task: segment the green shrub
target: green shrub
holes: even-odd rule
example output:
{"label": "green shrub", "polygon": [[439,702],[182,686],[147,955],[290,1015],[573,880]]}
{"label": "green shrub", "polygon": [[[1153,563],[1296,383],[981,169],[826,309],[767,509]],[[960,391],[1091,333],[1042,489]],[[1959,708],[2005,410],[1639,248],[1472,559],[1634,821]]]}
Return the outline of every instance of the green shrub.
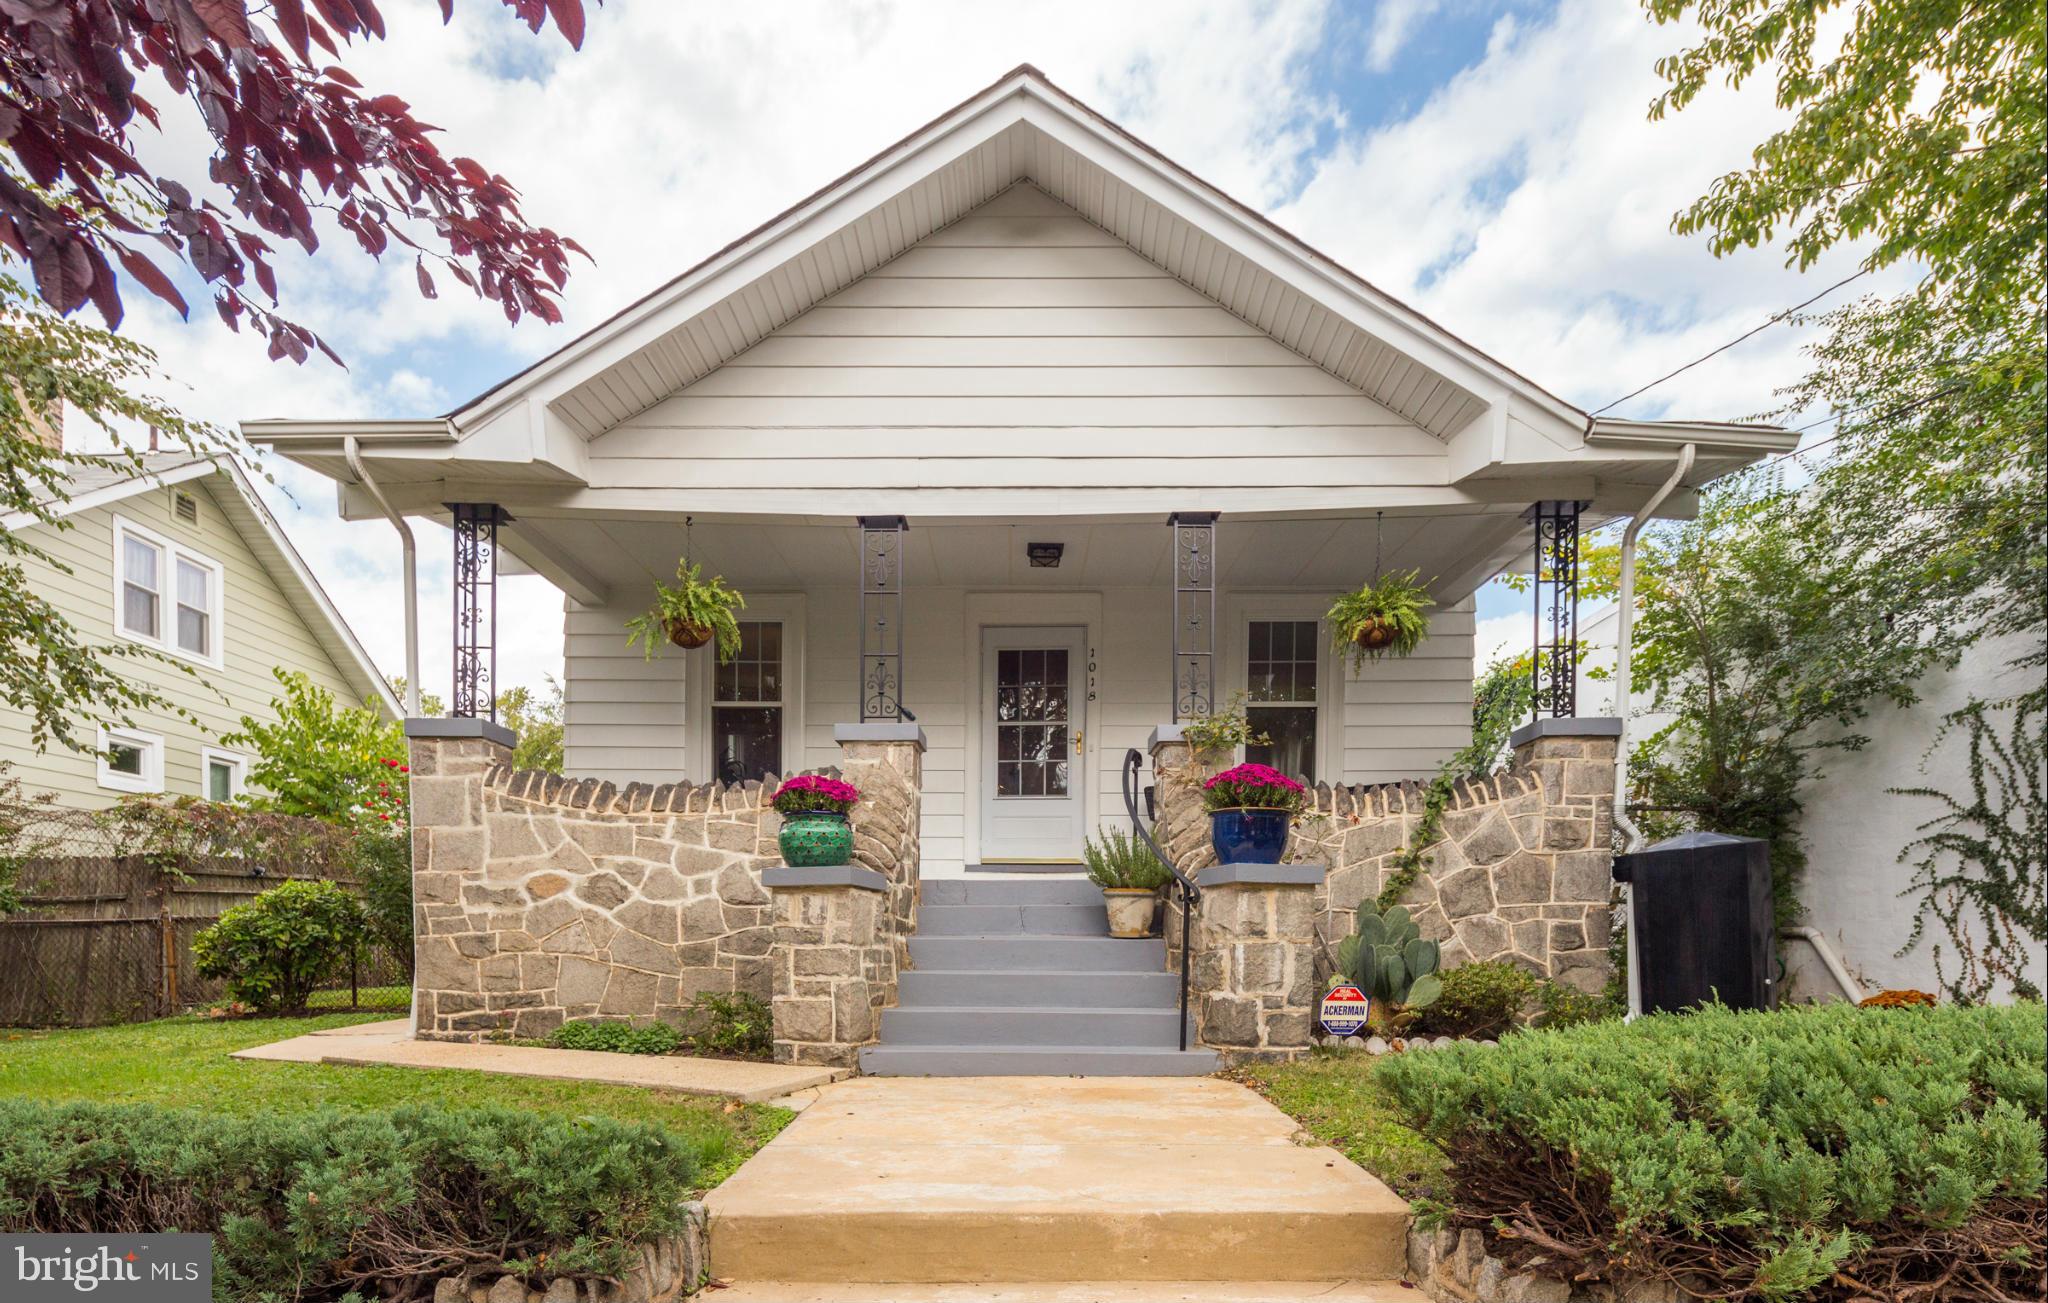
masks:
{"label": "green shrub", "polygon": [[1524,968],[1508,961],[1472,961],[1441,974],[1442,991],[1437,1000],[1422,1010],[1417,1030],[1432,1035],[1493,1040],[1517,1026],[1528,1006],[1535,1000],[1541,982]]}
{"label": "green shrub", "polygon": [[1110,827],[1087,839],[1084,845],[1084,858],[1090,882],[1107,889],[1159,890],[1171,880],[1171,873],[1141,838],[1118,827]]}
{"label": "green shrub", "polygon": [[672,1054],[682,1046],[684,1038],[675,1028],[660,1022],[638,1027],[623,1021],[574,1021],[563,1024],[547,1037],[547,1043],[557,1048],[653,1055]]}
{"label": "green shrub", "polygon": [[562,1118],[506,1109],[402,1109],[234,1118],[141,1105],[62,1104],[0,1099],[0,1229],[12,1233],[136,1233],[174,1229],[215,1234],[215,1300],[268,1303],[273,1300],[408,1297],[419,1281],[502,1258],[531,1281],[618,1275],[629,1266],[640,1242],[680,1230],[696,1171],[688,1148],[662,1128],[595,1117]]}
{"label": "green shrub", "polygon": [[1626,1005],[1614,989],[1590,995],[1559,983],[1546,981],[1540,984],[1537,994],[1538,1011],[1533,1024],[1548,1029],[1559,1029],[1619,1018],[1626,1012]]}
{"label": "green shrub", "polygon": [[193,948],[199,975],[226,980],[228,997],[264,1011],[303,1012],[310,993],[339,974],[365,935],[364,912],[358,899],[338,883],[323,881],[288,881],[224,912],[216,923],[197,934]]}
{"label": "green shrub", "polygon": [[696,996],[690,1007],[699,1028],[689,1039],[693,1049],[704,1053],[763,1060],[771,1060],[773,1049],[772,1011],[769,1006],[753,996],[742,993],[726,994],[703,992]]}
{"label": "green shrub", "polygon": [[364,921],[368,939],[400,962],[410,974],[414,955],[412,880],[409,836],[401,834],[366,833],[356,840],[356,862],[361,881]]}
{"label": "green shrub", "polygon": [[1717,1298],[1953,1297],[1940,1281],[1969,1282],[1969,1298],[2037,1297],[2048,1246],[2043,1245],[2044,1111],[2048,1049],[2041,1004],[2008,1007],[1870,1010],[1841,1005],[1744,1014],[1718,1008],[1510,1036],[1497,1046],[1461,1045],[1384,1062],[1376,1074],[1453,1164],[1448,1217],[1458,1225],[1499,1229],[1502,1254],[1525,1261],[1539,1243],[1547,1273],[1608,1281],[1625,1290],[1647,1281],[1687,1282]]}

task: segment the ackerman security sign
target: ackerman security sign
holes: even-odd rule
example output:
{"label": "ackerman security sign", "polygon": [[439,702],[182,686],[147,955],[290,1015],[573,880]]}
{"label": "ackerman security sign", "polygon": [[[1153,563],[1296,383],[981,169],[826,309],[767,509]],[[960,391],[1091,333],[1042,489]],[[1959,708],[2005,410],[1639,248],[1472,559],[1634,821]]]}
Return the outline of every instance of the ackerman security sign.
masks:
{"label": "ackerman security sign", "polygon": [[1370,1009],[1368,997],[1355,985],[1340,984],[1331,988],[1320,1002],[1319,1021],[1327,1034],[1342,1037],[1354,1035],[1367,1024]]}
{"label": "ackerman security sign", "polygon": [[0,1299],[8,1303],[73,1303],[82,1297],[124,1303],[211,1303],[212,1236],[198,1233],[134,1234],[0,1234]]}

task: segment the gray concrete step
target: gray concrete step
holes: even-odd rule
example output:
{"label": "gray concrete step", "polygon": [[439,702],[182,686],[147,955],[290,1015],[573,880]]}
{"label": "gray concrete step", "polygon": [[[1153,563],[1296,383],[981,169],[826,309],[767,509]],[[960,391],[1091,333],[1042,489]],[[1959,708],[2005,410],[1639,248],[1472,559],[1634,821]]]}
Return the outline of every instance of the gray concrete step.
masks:
{"label": "gray concrete step", "polygon": [[1143,970],[1070,973],[1032,970],[1006,971],[911,969],[898,974],[898,998],[900,1007],[954,1007],[1171,1008],[1178,1004],[1178,972]]}
{"label": "gray concrete step", "polygon": [[1103,902],[1101,890],[1083,876],[1063,876],[1034,879],[925,879],[920,886],[921,904],[929,906],[977,905],[1093,905],[1100,909]]}
{"label": "gray concrete step", "polygon": [[881,1042],[893,1046],[928,1046],[961,1047],[1000,1046],[1178,1047],[1178,1012],[1176,1008],[946,1007],[898,1007],[882,1011]]}
{"label": "gray concrete step", "polygon": [[941,970],[1091,972],[1143,970],[1164,971],[1165,948],[1163,939],[1128,940],[1096,937],[1020,934],[997,936],[955,937],[914,936],[908,943],[913,968]]}
{"label": "gray concrete step", "polygon": [[864,1074],[891,1076],[1197,1076],[1209,1074],[1217,1069],[1217,1056],[1209,1050],[1180,1051],[1170,1047],[1007,1046],[903,1046],[884,1044],[863,1048],[860,1058]]}
{"label": "gray concrete step", "polygon": [[1025,933],[1047,935],[1108,936],[1107,913],[1099,898],[1093,904],[921,904],[916,931],[923,936],[975,936]]}

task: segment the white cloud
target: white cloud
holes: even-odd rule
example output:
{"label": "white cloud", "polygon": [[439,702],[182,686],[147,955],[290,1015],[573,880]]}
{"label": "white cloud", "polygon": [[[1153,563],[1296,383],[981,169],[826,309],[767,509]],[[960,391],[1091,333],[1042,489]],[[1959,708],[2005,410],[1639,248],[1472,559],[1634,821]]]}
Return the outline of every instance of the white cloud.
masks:
{"label": "white cloud", "polygon": [[[158,348],[190,412],[225,422],[259,416],[418,416],[469,398],[473,378],[439,375],[425,358],[465,354],[519,361],[541,355],[1025,60],[1141,137],[1550,388],[1578,401],[1600,403],[1746,329],[1834,270],[1801,281],[1768,252],[1718,261],[1668,228],[1670,214],[1743,157],[1773,118],[1767,87],[1711,94],[1671,123],[1647,124],[1655,57],[1678,47],[1678,33],[1648,26],[1634,0],[1567,0],[1551,23],[1499,20],[1485,55],[1398,122],[1358,132],[1310,71],[1333,23],[1325,0],[1206,6],[1050,0],[997,7],[864,0],[725,7],[622,0],[592,10],[586,49],[573,54],[551,33],[536,40],[497,6],[467,6],[444,28],[434,0],[385,4],[390,39],[352,49],[348,63],[369,87],[403,94],[453,154],[471,155],[519,185],[528,218],[576,237],[596,260],[575,266],[561,328],[528,321],[514,329],[443,277],[441,299],[420,299],[408,258],[374,263],[335,233],[316,256],[280,255],[286,312],[327,337],[354,369],[268,363],[257,343],[225,334],[202,306],[190,325],[132,293],[129,332]],[[332,484],[269,459],[281,487],[272,504],[381,665],[399,666],[398,547],[386,523],[337,521]],[[1629,408],[1727,417],[1761,409],[1796,368],[1796,334],[1776,330]],[[502,683],[533,682],[559,667],[559,601],[541,580],[508,581]],[[446,690],[447,534],[421,524],[424,683]],[[1365,60],[1390,65],[1436,8],[1436,0],[1386,0],[1374,14]],[[174,112],[150,157],[188,162],[204,152],[197,124]]]}
{"label": "white cloud", "polygon": [[1381,0],[1375,7],[1366,50],[1366,66],[1374,72],[1384,72],[1392,67],[1395,59],[1421,22],[1435,13],[1440,7],[1440,0]]}

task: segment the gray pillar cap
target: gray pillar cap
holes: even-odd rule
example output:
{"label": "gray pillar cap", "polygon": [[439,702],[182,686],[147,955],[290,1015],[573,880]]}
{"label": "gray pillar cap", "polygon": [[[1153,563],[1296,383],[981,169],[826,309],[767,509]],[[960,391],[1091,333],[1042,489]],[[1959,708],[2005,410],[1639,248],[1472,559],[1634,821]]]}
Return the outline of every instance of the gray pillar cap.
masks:
{"label": "gray pillar cap", "polygon": [[516,744],[516,734],[506,726],[480,717],[409,717],[404,722],[405,736],[410,739],[469,739],[482,738],[510,748]]}
{"label": "gray pillar cap", "polygon": [[887,889],[888,881],[882,874],[865,866],[849,865],[830,866],[771,866],[762,870],[762,884],[767,888],[850,887],[880,892]]}
{"label": "gray pillar cap", "polygon": [[1615,717],[1566,717],[1539,719],[1518,728],[1510,735],[1510,745],[1516,747],[1540,738],[1605,738],[1622,736],[1623,721]]}
{"label": "gray pillar cap", "polygon": [[913,742],[922,750],[926,748],[926,737],[920,725],[907,722],[878,721],[853,724],[839,724],[834,726],[834,740],[841,744],[853,742],[883,743],[892,742]]}

